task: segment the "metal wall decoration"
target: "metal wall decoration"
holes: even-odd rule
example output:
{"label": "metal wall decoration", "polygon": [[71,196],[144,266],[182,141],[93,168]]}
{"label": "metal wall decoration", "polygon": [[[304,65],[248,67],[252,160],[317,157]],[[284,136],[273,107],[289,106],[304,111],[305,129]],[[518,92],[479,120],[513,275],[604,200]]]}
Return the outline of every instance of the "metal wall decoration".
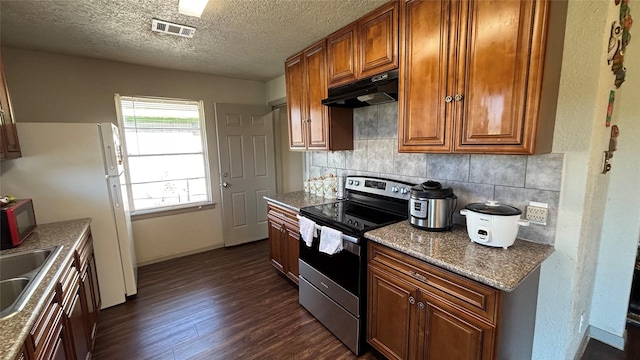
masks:
{"label": "metal wall decoration", "polygon": [[611,122],[613,109],[615,97],[615,90],[611,90],[610,92],[607,110],[606,119],[606,124],[605,122],[606,127],[610,127],[611,126]]}
{"label": "metal wall decoration", "polygon": [[616,5],[620,4],[620,11],[619,20],[614,21],[611,26],[607,59],[615,76],[614,84],[618,89],[625,80],[626,70],[624,66],[624,55],[626,47],[629,43],[631,38],[630,31],[633,21],[630,13],[629,0],[614,0]]}

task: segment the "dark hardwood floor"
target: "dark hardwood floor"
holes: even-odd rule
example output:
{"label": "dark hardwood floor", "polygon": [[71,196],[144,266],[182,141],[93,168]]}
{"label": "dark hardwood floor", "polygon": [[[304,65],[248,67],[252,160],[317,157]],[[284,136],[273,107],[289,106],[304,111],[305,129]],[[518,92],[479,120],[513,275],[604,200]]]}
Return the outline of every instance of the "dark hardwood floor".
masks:
{"label": "dark hardwood floor", "polygon": [[[103,310],[100,315],[93,360],[131,359],[177,360],[187,359],[357,359],[350,351],[303,308],[298,303],[297,288],[284,277],[279,275],[268,261],[268,245],[267,240],[226,249],[219,249],[139,268],[139,291],[136,297],[124,304]],[[595,340],[590,341],[582,360],[623,360],[640,359],[640,328],[631,326],[628,330],[628,348],[623,352]],[[359,359],[377,360],[376,356],[369,352],[362,355]]]}
{"label": "dark hardwood floor", "polygon": [[[298,304],[297,287],[278,274],[268,261],[268,247],[267,240],[226,249],[219,249],[139,268],[139,291],[135,298],[123,304],[101,311],[93,359],[298,359],[357,359],[350,351],[303,308]],[[377,359],[373,354],[365,353],[360,359]]]}
{"label": "dark hardwood floor", "polygon": [[627,324],[627,339],[624,351],[619,350],[606,344],[594,339],[590,339],[584,354],[581,360],[640,360],[640,325]]}

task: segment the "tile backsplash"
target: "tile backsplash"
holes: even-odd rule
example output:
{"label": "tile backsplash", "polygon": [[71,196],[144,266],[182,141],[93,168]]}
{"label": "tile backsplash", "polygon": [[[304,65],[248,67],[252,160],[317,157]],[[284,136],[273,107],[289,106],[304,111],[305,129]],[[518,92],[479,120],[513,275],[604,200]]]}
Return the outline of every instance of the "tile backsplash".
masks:
{"label": "tile backsplash", "polygon": [[[445,186],[450,186],[458,198],[458,210],[470,203],[493,200],[516,207],[523,211],[523,217],[530,200],[549,204],[549,215],[546,226],[532,224],[527,227],[520,227],[518,237],[532,241],[554,245],[563,161],[564,155],[556,153],[535,156],[513,155],[424,154],[397,153],[398,103],[393,102],[374,106],[354,109],[354,150],[329,152],[306,152],[308,168],[304,178],[311,178],[330,173],[341,175],[367,175],[398,180],[416,184],[429,180],[439,181]],[[456,211],[454,223],[464,224],[466,219]]]}

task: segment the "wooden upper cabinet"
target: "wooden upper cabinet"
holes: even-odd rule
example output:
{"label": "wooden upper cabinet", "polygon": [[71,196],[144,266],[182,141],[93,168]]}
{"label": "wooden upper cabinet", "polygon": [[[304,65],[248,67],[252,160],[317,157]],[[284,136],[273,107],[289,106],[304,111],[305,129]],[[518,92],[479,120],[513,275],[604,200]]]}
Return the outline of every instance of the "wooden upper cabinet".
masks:
{"label": "wooden upper cabinet", "polygon": [[287,105],[289,121],[289,144],[291,149],[305,149],[305,133],[304,135],[306,117],[306,113],[304,101],[306,94],[304,90],[303,62],[302,53],[298,53],[285,61],[285,72]]}
{"label": "wooden upper cabinet", "polygon": [[398,67],[398,11],[399,5],[397,1],[393,1],[379,8],[362,18],[358,20],[358,73],[358,78],[370,77],[379,73],[395,69]]}
{"label": "wooden upper cabinet", "polygon": [[449,62],[449,40],[451,28],[448,24],[450,4],[445,1],[412,1],[402,4],[401,13],[401,33],[400,56],[402,61],[399,67],[399,150],[419,152],[428,151],[439,151],[448,152],[451,147],[451,135],[452,121],[451,110],[445,101],[453,76]]}
{"label": "wooden upper cabinet", "polygon": [[398,68],[398,1],[392,1],[366,15],[357,21],[341,29],[327,37],[327,51],[328,83],[329,87],[340,86],[356,80]]}
{"label": "wooden upper cabinet", "polygon": [[558,51],[545,52],[550,4],[550,0],[490,1],[463,0],[459,1],[403,1],[400,12],[401,34],[400,55],[403,60],[400,65],[399,126],[399,150],[403,152],[432,152],[529,154],[550,152],[557,97],[549,96],[545,104],[541,100],[544,91],[557,92],[558,79],[543,79],[543,63],[551,69],[560,65]]}
{"label": "wooden upper cabinet", "polygon": [[326,65],[326,42],[323,40],[307,49],[303,53],[305,69],[304,73],[306,86],[308,92],[307,99],[307,131],[308,137],[307,148],[328,149],[328,144],[327,132],[328,128],[328,108],[320,102],[328,96]]}
{"label": "wooden upper cabinet", "polygon": [[357,55],[356,48],[358,24],[355,22],[332,34],[327,39],[327,58],[328,82],[331,87],[345,84],[356,80],[358,71],[357,66]]}
{"label": "wooden upper cabinet", "polygon": [[288,113],[289,117],[289,137],[291,150],[353,150],[353,114],[351,109],[335,108],[329,108],[320,102],[328,96],[326,53],[326,39],[322,40],[286,60],[285,65],[285,73]]}
{"label": "wooden upper cabinet", "polygon": [[9,159],[21,157],[21,153],[17,130],[6,80],[2,59],[0,57],[0,75],[1,79],[0,90],[0,158],[5,159]]}

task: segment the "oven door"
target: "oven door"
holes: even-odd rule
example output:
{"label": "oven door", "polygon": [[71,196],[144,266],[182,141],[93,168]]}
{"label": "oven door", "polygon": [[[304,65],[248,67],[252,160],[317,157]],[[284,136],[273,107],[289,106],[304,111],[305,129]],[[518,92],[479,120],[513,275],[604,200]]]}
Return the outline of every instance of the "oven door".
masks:
{"label": "oven door", "polygon": [[[343,240],[343,250],[338,253],[330,255],[319,251],[320,231],[317,231],[317,237],[313,238],[312,246],[308,247],[302,239],[299,242],[300,250],[299,259],[355,296],[359,297],[363,288],[363,262],[366,258],[363,253],[365,249],[361,245],[347,240]],[[361,239],[348,236],[353,240],[361,242]]]}

